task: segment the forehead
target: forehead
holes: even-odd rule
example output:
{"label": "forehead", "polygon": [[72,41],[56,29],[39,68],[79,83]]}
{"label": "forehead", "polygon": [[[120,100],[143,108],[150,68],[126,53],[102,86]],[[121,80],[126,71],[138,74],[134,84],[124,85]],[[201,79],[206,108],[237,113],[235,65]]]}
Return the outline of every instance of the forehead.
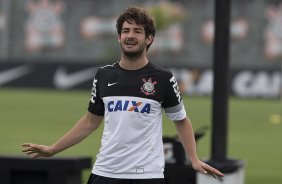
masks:
{"label": "forehead", "polygon": [[123,29],[127,28],[140,29],[144,30],[144,27],[141,25],[136,24],[136,23],[133,19],[132,21],[128,21],[130,22],[126,21],[124,22],[122,28]]}

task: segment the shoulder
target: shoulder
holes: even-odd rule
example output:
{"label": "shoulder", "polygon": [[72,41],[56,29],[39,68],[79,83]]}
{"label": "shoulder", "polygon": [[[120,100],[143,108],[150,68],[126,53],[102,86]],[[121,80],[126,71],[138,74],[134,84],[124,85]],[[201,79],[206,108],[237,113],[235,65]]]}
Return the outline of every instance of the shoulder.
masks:
{"label": "shoulder", "polygon": [[173,76],[172,72],[168,69],[158,65],[151,63],[150,62],[150,66],[152,70],[159,72],[162,76],[171,78]]}
{"label": "shoulder", "polygon": [[114,62],[116,63],[106,65],[100,66],[98,70],[103,70],[101,71],[105,70],[109,70],[116,69],[117,65],[117,62]]}
{"label": "shoulder", "polygon": [[116,70],[117,63],[112,63],[114,64],[103,65],[98,67],[98,69],[96,73],[98,73],[95,75],[101,75],[106,72],[106,73],[110,71]]}

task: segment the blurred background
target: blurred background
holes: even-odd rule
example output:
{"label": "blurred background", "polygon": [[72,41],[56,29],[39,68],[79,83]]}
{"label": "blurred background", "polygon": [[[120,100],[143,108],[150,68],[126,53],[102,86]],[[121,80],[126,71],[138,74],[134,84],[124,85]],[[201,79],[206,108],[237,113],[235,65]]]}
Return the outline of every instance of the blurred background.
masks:
{"label": "blurred background", "polygon": [[[41,86],[54,88],[73,88],[90,87],[82,84],[86,79],[86,73],[84,79],[68,87],[63,85],[57,78],[58,74],[63,74],[75,67],[88,68],[96,65],[113,63],[119,59],[120,51],[115,26],[116,19],[120,12],[129,5],[138,5],[147,8],[155,18],[157,26],[157,35],[154,43],[149,51],[150,61],[171,68],[176,68],[174,73],[181,82],[181,89],[186,93],[192,95],[206,95],[211,93],[212,65],[214,26],[213,21],[214,17],[214,1],[206,0],[195,0],[175,1],[161,0],[152,2],[144,0],[136,1],[129,0],[119,1],[110,0],[106,2],[97,0],[83,0],[79,1],[69,0],[0,0],[0,63],[1,69],[13,67],[18,70],[17,78],[0,81],[0,86],[19,86],[17,85],[36,87]],[[256,97],[279,98],[281,94],[281,75],[280,77],[282,54],[282,14],[282,7],[281,0],[234,0],[232,4],[231,33],[231,50],[230,55],[231,71],[231,94],[242,97]],[[89,81],[94,76],[89,74]],[[34,73],[41,73],[39,81],[39,76]],[[54,83],[48,82],[54,78]],[[60,69],[59,65],[65,67]]]}
{"label": "blurred background", "polygon": [[[187,111],[196,129],[204,125],[210,126],[211,96],[213,88],[213,67],[214,11],[215,1],[209,0],[158,0],[154,1],[144,0],[124,0],[120,1],[110,0],[0,0],[0,146],[0,155],[20,155],[20,144],[27,141],[36,142],[44,144],[51,144],[67,131],[82,115],[86,111],[95,72],[99,66],[113,63],[119,60],[120,52],[115,25],[117,16],[126,8],[131,5],[137,5],[146,8],[155,18],[157,29],[156,38],[149,51],[149,61],[170,69],[176,77],[185,100]],[[230,74],[229,83],[230,91],[229,130],[228,151],[230,156],[245,160],[247,164],[246,179],[246,184],[257,184],[262,183],[277,184],[282,181],[280,172],[282,150],[281,139],[282,124],[281,120],[282,102],[281,74],[282,64],[282,0],[233,0],[231,9],[230,36]],[[80,145],[61,154],[64,155],[91,155],[94,161],[99,148],[101,129],[100,131]],[[209,158],[210,152],[210,131],[198,143],[198,150],[201,158]],[[170,122],[165,118],[164,129],[164,135],[174,136],[175,132]]]}

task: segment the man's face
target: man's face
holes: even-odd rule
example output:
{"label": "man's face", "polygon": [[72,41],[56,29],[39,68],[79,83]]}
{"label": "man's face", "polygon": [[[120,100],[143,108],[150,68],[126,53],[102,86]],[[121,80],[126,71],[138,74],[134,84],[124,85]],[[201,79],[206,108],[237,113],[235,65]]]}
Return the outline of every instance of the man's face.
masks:
{"label": "man's face", "polygon": [[151,44],[151,36],[150,36],[147,38],[146,39],[144,27],[142,25],[138,25],[133,21],[129,22],[125,21],[123,24],[123,26],[120,34],[118,39],[121,46],[121,48],[123,52],[126,56],[133,57],[141,55],[146,49],[146,47],[150,42]]}

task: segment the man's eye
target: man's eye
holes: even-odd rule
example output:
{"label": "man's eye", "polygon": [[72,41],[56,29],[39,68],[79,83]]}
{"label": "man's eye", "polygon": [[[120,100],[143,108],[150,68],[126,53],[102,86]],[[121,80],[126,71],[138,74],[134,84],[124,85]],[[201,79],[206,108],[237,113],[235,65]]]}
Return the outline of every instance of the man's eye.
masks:
{"label": "man's eye", "polygon": [[135,30],[136,33],[142,33],[142,30],[136,29],[138,30]]}

